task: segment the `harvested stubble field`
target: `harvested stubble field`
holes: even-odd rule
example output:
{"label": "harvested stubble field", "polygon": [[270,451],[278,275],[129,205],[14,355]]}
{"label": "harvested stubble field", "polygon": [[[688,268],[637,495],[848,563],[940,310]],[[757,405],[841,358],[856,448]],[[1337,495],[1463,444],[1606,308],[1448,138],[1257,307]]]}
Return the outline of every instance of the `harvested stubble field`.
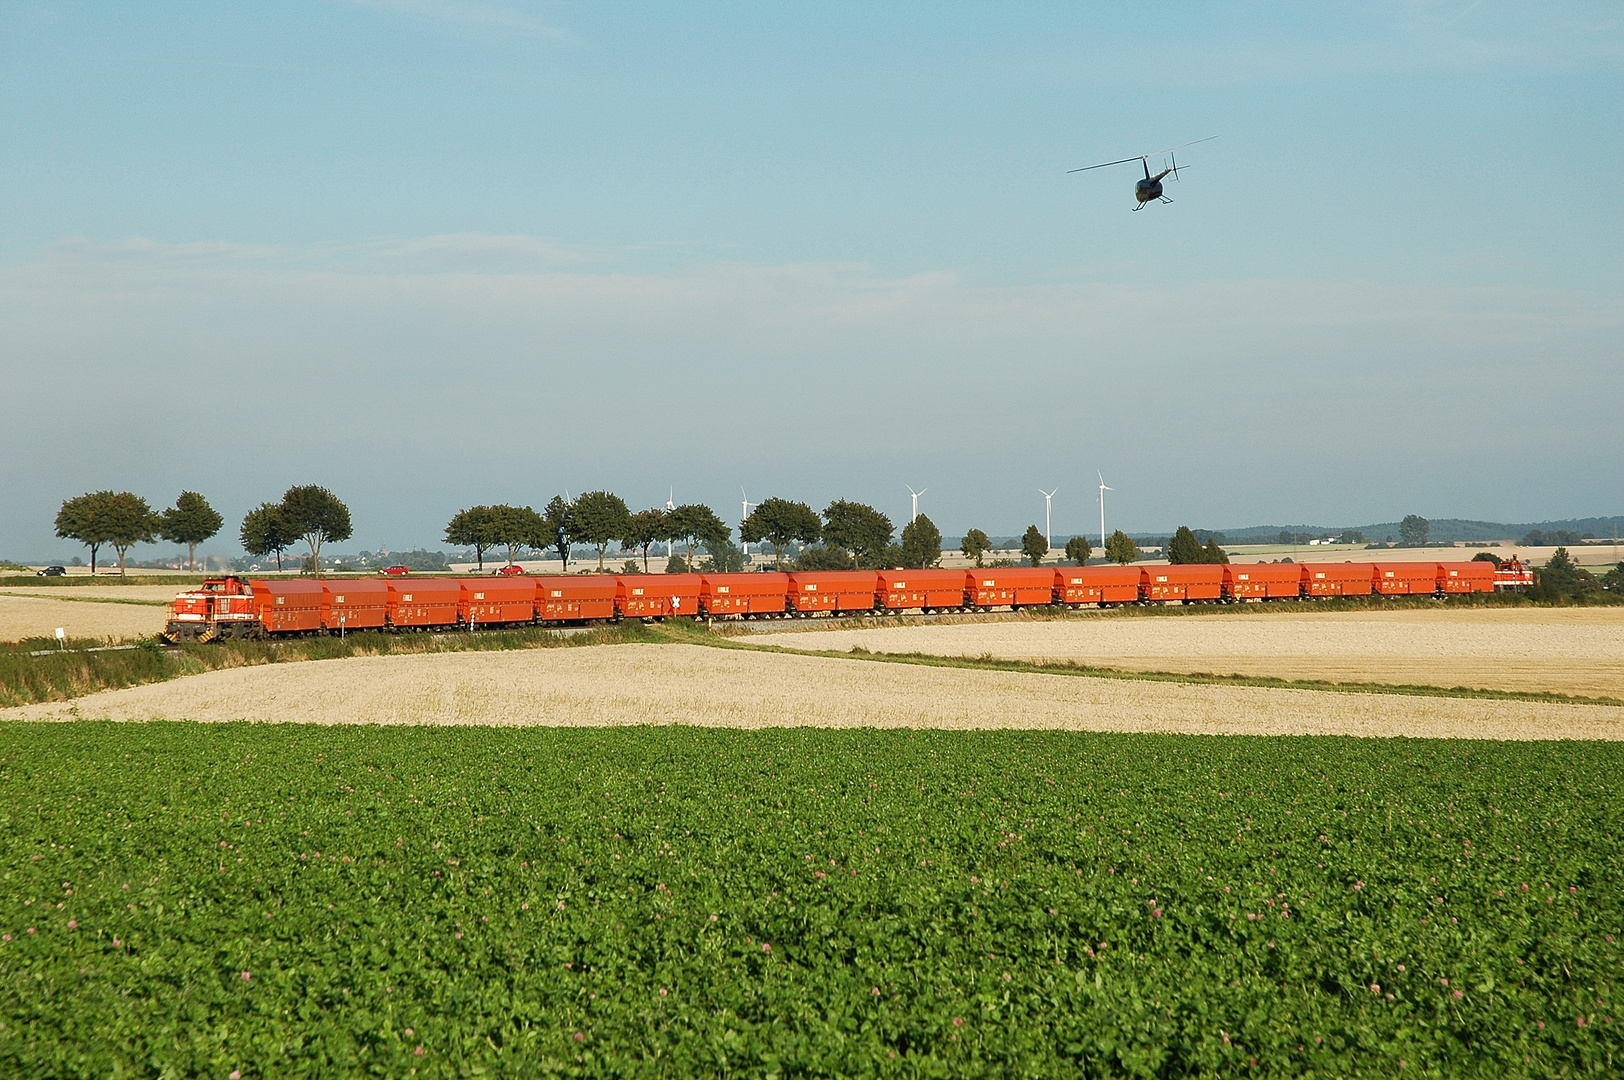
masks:
{"label": "harvested stubble field", "polygon": [[12,642],[35,637],[51,637],[59,626],[73,638],[124,639],[155,635],[164,629],[166,606],[134,593],[155,591],[167,593],[165,601],[173,598],[175,590],[171,585],[145,588],[137,587],[117,590],[117,597],[84,596],[85,593],[103,593],[102,589],[38,590],[38,594],[13,589],[0,592],[0,642]]}
{"label": "harvested stubble field", "polygon": [[0,719],[245,720],[346,724],[610,726],[640,724],[675,724],[749,728],[803,726],[831,727],[1008,728],[1230,734],[1315,734],[1512,739],[1624,739],[1624,707],[1193,684],[931,666],[675,644],[627,644],[529,651],[362,657],[229,669],[58,702],[0,710]]}
{"label": "harvested stubble field", "polygon": [[1548,608],[1522,607],[1325,613],[1269,612],[1150,618],[1100,616],[1054,620],[995,621],[774,633],[761,639],[788,648],[843,651],[858,647],[877,652],[1068,662],[1130,670],[1249,675],[1291,679],[1465,687],[1624,699],[1624,608]]}
{"label": "harvested stubble field", "polygon": [[1533,744],[1004,732],[637,729],[604,730],[81,723],[0,728],[0,1074],[19,1077],[680,1076],[918,1077],[1276,1075],[1617,1076],[1624,1063],[1618,980],[1624,965],[1623,747],[1607,743]]}

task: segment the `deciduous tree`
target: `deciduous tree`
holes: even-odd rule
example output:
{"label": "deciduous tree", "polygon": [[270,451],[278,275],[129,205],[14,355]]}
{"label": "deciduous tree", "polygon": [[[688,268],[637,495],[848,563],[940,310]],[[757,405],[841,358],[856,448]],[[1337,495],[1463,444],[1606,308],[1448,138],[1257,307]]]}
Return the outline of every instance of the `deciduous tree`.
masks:
{"label": "deciduous tree", "polygon": [[474,548],[479,571],[483,573],[483,556],[486,550],[496,544],[492,508],[484,505],[478,505],[457,512],[447,525],[444,538],[447,543]]}
{"label": "deciduous tree", "polygon": [[741,524],[741,538],[745,543],[768,542],[775,548],[775,565],[782,567],[784,549],[791,543],[813,544],[821,537],[822,524],[818,515],[809,505],[776,497],[769,497],[761,502]]}
{"label": "deciduous tree", "polygon": [[499,504],[489,508],[491,521],[490,534],[493,545],[505,547],[507,551],[507,565],[512,567],[525,547],[536,547],[541,550],[545,542],[546,527],[542,516],[528,506],[517,507],[505,504]]}
{"label": "deciduous tree", "polygon": [[549,502],[542,513],[542,528],[532,545],[544,550],[552,549],[558,552],[564,572],[568,572],[571,537],[574,531],[573,516],[573,505],[561,496],[555,495]]}
{"label": "deciduous tree", "polygon": [[927,568],[936,566],[940,562],[942,537],[939,530],[925,514],[919,514],[901,532],[902,564],[908,568]]}
{"label": "deciduous tree", "polygon": [[961,542],[961,552],[968,558],[972,559],[977,567],[982,567],[984,556],[992,550],[991,540],[983,530],[973,528],[966,533]]}
{"label": "deciduous tree", "polygon": [[127,549],[137,543],[151,543],[156,539],[161,520],[144,498],[129,492],[121,492],[112,495],[101,507],[103,529],[108,543],[118,552],[120,576],[125,576],[126,557]]}
{"label": "deciduous tree", "polygon": [[619,496],[607,491],[599,490],[582,494],[575,500],[573,539],[583,540],[598,550],[600,572],[604,570],[605,554],[610,543],[622,539],[627,533],[630,522],[630,513],[625,503]]}
{"label": "deciduous tree", "polygon": [[1430,530],[1430,524],[1426,518],[1410,513],[1400,523],[1400,537],[1402,546],[1424,546],[1428,541]]}
{"label": "deciduous tree", "polygon": [[834,500],[824,511],[823,538],[827,544],[846,549],[852,553],[854,567],[861,567],[865,560],[873,563],[876,558],[882,558],[893,537],[894,526],[886,515],[867,505],[843,500]]}
{"label": "deciduous tree", "polygon": [[98,548],[108,542],[104,524],[104,506],[115,495],[110,490],[81,495],[64,501],[55,520],[56,537],[75,540],[89,547],[91,574],[96,574]]}
{"label": "deciduous tree", "polygon": [[702,504],[683,504],[669,512],[667,518],[673,540],[684,539],[687,549],[686,565],[690,571],[697,569],[694,554],[700,543],[731,541],[731,530],[715,513],[709,506]]}
{"label": "deciduous tree", "polygon": [[188,545],[188,570],[195,570],[195,554],[197,546],[217,534],[223,524],[223,519],[200,494],[184,490],[178,498],[175,506],[164,510],[160,516],[159,532],[166,541]]}
{"label": "deciduous tree", "polygon": [[1088,539],[1082,536],[1073,536],[1067,543],[1065,549],[1065,556],[1080,566],[1084,565],[1091,556],[1092,552],[1092,546]]}
{"label": "deciduous tree", "polygon": [[347,506],[327,489],[318,485],[293,486],[284,494],[279,510],[280,519],[291,534],[305,541],[309,547],[311,563],[317,576],[321,575],[320,550],[324,543],[346,541],[352,534],[351,518]]}
{"label": "deciduous tree", "polygon": [[1034,525],[1029,526],[1022,538],[1022,552],[1031,565],[1035,567],[1041,564],[1049,549],[1048,541],[1044,534]]}
{"label": "deciduous tree", "polygon": [[1166,547],[1166,555],[1170,564],[1179,565],[1199,563],[1203,561],[1203,548],[1189,527],[1180,525]]}
{"label": "deciduous tree", "polygon": [[630,515],[625,536],[622,538],[625,544],[641,552],[644,573],[648,572],[649,550],[655,542],[668,539],[667,534],[666,515],[663,509],[651,508]]}
{"label": "deciduous tree", "polygon": [[239,535],[242,546],[252,556],[261,557],[274,552],[278,570],[282,569],[282,553],[297,539],[280,519],[280,506],[267,502],[252,510],[245,516],[240,526]]}
{"label": "deciduous tree", "polygon": [[1220,547],[1215,539],[1210,538],[1203,552],[1202,562],[1212,564],[1227,564],[1229,560],[1226,552]]}
{"label": "deciduous tree", "polygon": [[1105,557],[1110,561],[1123,565],[1133,562],[1140,556],[1136,543],[1120,529],[1113,532],[1106,542],[1105,549]]}

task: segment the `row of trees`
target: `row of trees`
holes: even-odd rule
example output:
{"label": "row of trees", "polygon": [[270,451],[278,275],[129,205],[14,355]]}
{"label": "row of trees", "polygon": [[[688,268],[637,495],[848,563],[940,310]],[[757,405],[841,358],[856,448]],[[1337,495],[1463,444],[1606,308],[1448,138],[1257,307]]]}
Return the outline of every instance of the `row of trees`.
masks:
{"label": "row of trees", "polygon": [[188,551],[188,569],[195,568],[196,546],[217,534],[224,521],[203,496],[195,492],[183,491],[173,507],[155,512],[143,497],[130,492],[104,490],[64,500],[55,521],[55,533],[58,538],[74,540],[89,547],[92,575],[96,572],[98,550],[103,546],[112,547],[117,553],[121,577],[125,574],[126,555],[129,548],[138,543],[152,543],[159,539],[187,545]]}
{"label": "row of trees", "polygon": [[[618,495],[600,489],[569,500],[555,495],[540,513],[528,506],[480,505],[457,511],[445,529],[446,542],[474,549],[480,570],[487,551],[504,548],[510,567],[526,549],[556,553],[567,569],[573,544],[595,547],[600,571],[611,543],[640,553],[645,572],[653,544],[665,542],[679,568],[693,567],[696,548],[706,546],[715,562],[734,563],[730,529],[708,505],[694,504],[632,512]],[[892,542],[896,529],[887,515],[866,504],[836,499],[820,514],[805,503],[775,497],[762,500],[740,525],[743,542],[770,544],[781,569],[786,551],[797,547],[796,568],[931,567],[940,563],[942,534],[927,515],[918,515],[901,531],[900,544]],[[188,544],[188,568],[195,567],[196,546],[219,533],[224,521],[201,494],[183,491],[174,507],[155,513],[142,497],[130,493],[103,491],[65,500],[56,520],[57,536],[84,542],[90,549],[93,574],[101,545],[117,550],[122,575],[129,546],[158,538]],[[302,540],[309,548],[311,565],[319,574],[322,545],[352,537],[349,508],[323,486],[290,486],[279,503],[264,503],[245,514],[238,533],[243,548],[253,557],[275,556],[280,571],[284,552]],[[1214,538],[1203,547],[1189,527],[1181,526],[1167,546],[1171,563],[1228,562]],[[1020,550],[1032,566],[1039,566],[1050,550],[1047,538],[1034,523],[1024,533]],[[1125,565],[1140,557],[1136,543],[1118,529],[1106,542],[1105,558]],[[984,530],[970,529],[961,542],[961,551],[979,567],[993,546]],[[1065,546],[1065,557],[1081,566],[1093,553],[1088,539],[1074,535]],[[675,560],[675,544],[686,542],[687,559]]]}
{"label": "row of trees", "polygon": [[647,571],[650,550],[656,542],[686,541],[691,565],[696,548],[703,543],[715,550],[730,543],[731,530],[707,505],[689,504],[667,509],[654,508],[633,513],[619,496],[607,491],[592,491],[570,500],[555,495],[540,513],[529,506],[481,505],[458,511],[445,528],[445,541],[474,549],[481,571],[485,553],[494,548],[505,548],[509,566],[527,549],[556,553],[567,570],[572,545],[581,544],[596,548],[600,571],[610,545],[618,542],[623,550],[639,551]]}
{"label": "row of trees", "polygon": [[351,515],[347,506],[327,489],[316,484],[289,487],[279,503],[263,503],[246,514],[239,528],[239,539],[245,551],[258,558],[274,554],[280,571],[284,551],[302,540],[309,546],[311,569],[319,575],[321,547],[326,543],[347,541],[352,535]]}

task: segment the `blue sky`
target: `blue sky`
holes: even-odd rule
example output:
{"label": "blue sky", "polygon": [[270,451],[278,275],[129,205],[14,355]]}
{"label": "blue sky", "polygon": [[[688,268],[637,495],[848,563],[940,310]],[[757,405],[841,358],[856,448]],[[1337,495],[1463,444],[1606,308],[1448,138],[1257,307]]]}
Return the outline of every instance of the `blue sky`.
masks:
{"label": "blue sky", "polygon": [[[667,488],[736,515],[738,494],[864,499],[904,520],[911,482],[943,531],[1020,532],[1056,484],[1055,531],[1089,528],[1096,469],[1117,488],[1112,521],[1127,528],[1391,520],[1407,512],[1515,521],[1619,512],[1624,486],[1624,288],[1619,199],[1624,10],[1609,4],[1442,3],[1134,6],[592,5],[368,0],[267,5],[0,3],[0,557],[71,553],[49,536],[62,497],[110,486],[169,503],[183,486],[203,491],[230,520],[294,482],[325,482],[353,505],[357,546],[431,544],[457,507],[609,486],[638,506],[664,501]],[[1174,204],[1130,214],[1133,166],[1068,176],[1066,169],[1218,134],[1186,152]]]}

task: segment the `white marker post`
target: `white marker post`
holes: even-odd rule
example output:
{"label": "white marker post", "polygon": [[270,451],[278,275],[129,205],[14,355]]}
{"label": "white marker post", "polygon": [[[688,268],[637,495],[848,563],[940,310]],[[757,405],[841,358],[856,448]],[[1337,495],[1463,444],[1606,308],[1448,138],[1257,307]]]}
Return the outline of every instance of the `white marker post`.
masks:
{"label": "white marker post", "polygon": [[59,649],[65,649],[65,628],[59,627],[55,629],[55,637],[59,644]]}

